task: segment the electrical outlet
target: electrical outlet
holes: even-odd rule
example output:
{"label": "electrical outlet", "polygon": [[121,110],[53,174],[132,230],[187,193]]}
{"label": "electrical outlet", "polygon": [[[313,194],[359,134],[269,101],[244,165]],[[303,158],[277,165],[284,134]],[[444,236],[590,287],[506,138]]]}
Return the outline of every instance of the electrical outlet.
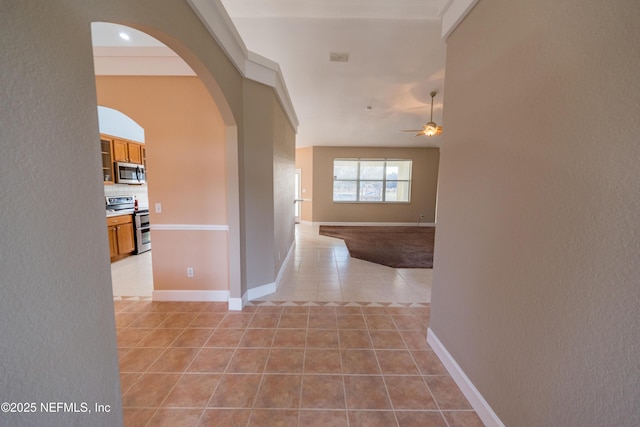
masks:
{"label": "electrical outlet", "polygon": [[194,277],[194,271],[193,267],[188,267],[187,270],[187,277]]}
{"label": "electrical outlet", "polygon": [[162,211],[162,207],[161,203],[155,203],[155,212],[157,213],[161,213]]}

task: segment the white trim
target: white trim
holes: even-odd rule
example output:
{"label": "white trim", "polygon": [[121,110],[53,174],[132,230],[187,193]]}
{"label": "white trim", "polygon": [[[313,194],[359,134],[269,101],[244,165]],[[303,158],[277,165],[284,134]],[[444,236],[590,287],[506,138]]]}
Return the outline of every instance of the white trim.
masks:
{"label": "white trim", "polygon": [[432,227],[436,225],[435,223],[417,222],[313,222],[309,224],[316,226],[324,225],[329,226],[411,226]]}
{"label": "white trim", "polygon": [[285,268],[291,257],[294,252],[295,244],[295,240],[291,245],[287,255],[281,265],[277,276],[274,282],[263,285],[249,289],[246,294],[248,301],[252,301],[253,300],[276,292],[285,270]]}
{"label": "white trim", "polygon": [[446,40],[449,36],[457,27],[477,3],[480,0],[454,0],[449,3],[446,9],[442,15],[442,38]]}
{"label": "white trim", "polygon": [[253,52],[248,51],[226,10],[220,0],[187,0],[191,7],[243,77],[262,83],[274,88],[279,101],[284,109],[290,123],[296,133],[299,123],[295,111],[278,64]]}
{"label": "white trim", "polygon": [[225,302],[229,301],[229,291],[225,290],[154,290],[152,293],[152,301],[202,301]]}
{"label": "white trim", "polygon": [[249,301],[271,294],[276,292],[277,286],[275,280],[274,282],[248,289],[246,294]]}
{"label": "white trim", "polygon": [[200,224],[151,224],[151,230],[172,231],[229,231],[229,225]]}
{"label": "white trim", "polygon": [[453,379],[467,399],[482,421],[488,427],[505,427],[505,426],[462,369],[434,333],[431,328],[428,328],[427,335],[427,342],[431,347],[443,364]]}
{"label": "white trim", "polygon": [[229,311],[240,311],[243,309],[244,305],[243,298],[229,298],[229,303],[228,307]]}

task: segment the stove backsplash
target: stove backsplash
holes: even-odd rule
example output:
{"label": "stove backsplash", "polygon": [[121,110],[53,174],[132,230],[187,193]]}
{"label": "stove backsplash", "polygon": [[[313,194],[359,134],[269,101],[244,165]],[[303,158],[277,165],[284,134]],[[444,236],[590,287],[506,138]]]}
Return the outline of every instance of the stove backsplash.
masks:
{"label": "stove backsplash", "polygon": [[112,185],[104,185],[104,195],[106,196],[129,195],[133,195],[138,201],[138,207],[149,207],[147,184],[136,185],[116,184]]}

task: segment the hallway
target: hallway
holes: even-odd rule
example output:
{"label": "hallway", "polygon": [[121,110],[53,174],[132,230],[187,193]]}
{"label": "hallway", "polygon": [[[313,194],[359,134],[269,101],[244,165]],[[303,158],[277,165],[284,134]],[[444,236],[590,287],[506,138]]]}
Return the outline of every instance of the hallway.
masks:
{"label": "hallway", "polygon": [[430,271],[396,270],[350,258],[342,241],[317,235],[317,227],[302,224],[297,231],[297,245],[284,270],[278,291],[260,301],[250,302],[242,312],[229,312],[225,302],[153,302],[145,298],[115,299],[115,306],[125,426],[367,426],[477,427],[483,425],[425,340],[429,319]]}

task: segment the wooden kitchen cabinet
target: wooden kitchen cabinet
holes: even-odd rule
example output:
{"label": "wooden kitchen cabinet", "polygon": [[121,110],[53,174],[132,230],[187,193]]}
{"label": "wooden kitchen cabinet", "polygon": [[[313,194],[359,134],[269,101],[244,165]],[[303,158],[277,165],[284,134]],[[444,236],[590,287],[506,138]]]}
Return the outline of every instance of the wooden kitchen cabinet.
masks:
{"label": "wooden kitchen cabinet", "polygon": [[120,216],[107,217],[107,229],[109,237],[110,255],[112,261],[121,258],[130,254],[135,250],[134,232],[133,225],[133,219],[132,215],[120,215]]}
{"label": "wooden kitchen cabinet", "polygon": [[103,135],[100,135],[100,144],[102,164],[102,175],[104,184],[114,184],[113,156],[112,149],[112,139]]}
{"label": "wooden kitchen cabinet", "polygon": [[143,149],[142,144],[137,143],[119,139],[113,139],[113,162],[123,162],[139,164],[143,164],[143,158],[142,151]]}

